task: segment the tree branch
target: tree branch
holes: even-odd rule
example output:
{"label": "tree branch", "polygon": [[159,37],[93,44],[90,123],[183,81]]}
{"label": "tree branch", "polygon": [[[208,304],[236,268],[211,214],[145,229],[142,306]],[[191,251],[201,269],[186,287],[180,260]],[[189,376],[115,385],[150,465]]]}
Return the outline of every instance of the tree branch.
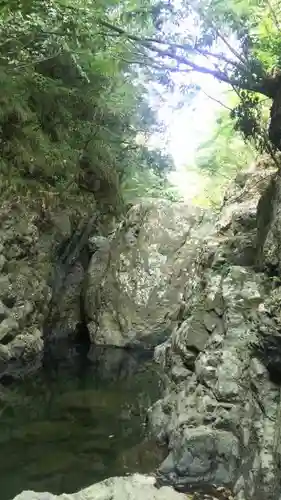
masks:
{"label": "tree branch", "polygon": [[153,69],[160,71],[163,70],[171,72],[175,72],[178,73],[179,71],[183,73],[189,73],[193,71],[191,68],[187,68],[182,70],[179,70],[178,68],[170,66],[162,66],[148,61],[130,60],[132,61],[122,58],[122,60],[126,63],[131,65],[146,66]]}
{"label": "tree branch", "polygon": [[232,47],[228,41],[219,31],[213,24],[212,26],[216,33],[218,37],[219,38],[220,38],[230,51],[241,63],[241,64],[247,68],[247,63],[236,50]]}
{"label": "tree branch", "polygon": [[221,70],[209,68],[198,64],[183,56],[178,55],[168,50],[161,50],[154,47],[146,44],[149,49],[155,52],[160,56],[169,58],[176,61],[180,64],[187,66],[193,70],[202,74],[206,74],[212,76],[218,80],[243,89],[246,90],[257,92],[267,95],[266,91],[259,82],[249,82],[238,80],[229,76]]}
{"label": "tree branch", "polygon": [[[272,98],[274,95],[273,90],[270,86],[270,81],[265,79],[261,81],[247,81],[239,79],[236,79],[228,75],[223,70],[209,68],[196,63],[185,56],[176,53],[173,49],[180,48],[184,50],[184,46],[175,44],[171,44],[171,47],[167,49],[162,49],[156,45],[169,45],[169,44],[154,38],[142,38],[137,35],[128,33],[123,28],[111,24],[106,21],[100,20],[99,22],[102,26],[120,34],[120,36],[124,36],[128,40],[134,41],[153,52],[161,58],[167,58],[177,63],[177,67],[173,71],[185,71],[180,68],[179,65],[187,66],[190,70],[213,76],[216,79],[242,89],[250,91],[257,92]],[[224,37],[217,32],[218,36],[226,43],[228,47],[239,59],[243,65],[243,70],[245,70],[245,63],[225,39]],[[201,50],[201,54],[206,56],[207,54],[218,59],[221,57],[208,51]],[[237,65],[234,61],[229,60],[223,56],[222,60]],[[166,66],[161,64],[162,69],[165,69],[171,71],[171,67]]]}
{"label": "tree branch", "polygon": [[277,29],[279,32],[280,30],[280,25],[277,17],[275,13],[274,9],[271,4],[271,2],[270,0],[266,0],[267,3],[270,11],[270,13]]}
{"label": "tree branch", "polygon": [[121,35],[125,35],[128,39],[134,40],[140,43],[148,43],[157,44],[161,45],[168,46],[170,50],[177,49],[189,52],[196,52],[201,55],[208,56],[224,62],[245,71],[246,67],[245,63],[235,61],[222,54],[218,54],[198,47],[185,44],[169,43],[171,42],[161,40],[153,37],[149,37],[142,39],[136,35],[128,34],[123,28],[112,25],[109,23],[104,21],[100,21],[102,24],[112,30],[113,30]]}
{"label": "tree branch", "polygon": [[235,61],[231,59],[230,59],[222,54],[213,53],[207,50],[195,48],[196,52],[197,52],[201,55],[214,58],[220,61],[222,61],[235,67],[243,71],[247,70],[247,69],[246,65]]}
{"label": "tree branch", "polygon": [[215,102],[216,102],[220,105],[226,109],[231,112],[232,110],[232,108],[230,108],[223,103],[219,100],[213,97],[208,94],[202,89],[201,88],[202,93],[207,97]]}

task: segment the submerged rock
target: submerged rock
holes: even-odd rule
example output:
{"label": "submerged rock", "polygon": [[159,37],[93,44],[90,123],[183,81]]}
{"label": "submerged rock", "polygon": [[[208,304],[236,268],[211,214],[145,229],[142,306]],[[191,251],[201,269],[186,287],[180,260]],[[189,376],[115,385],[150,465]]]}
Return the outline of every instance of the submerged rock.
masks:
{"label": "submerged rock", "polygon": [[127,477],[117,477],[108,479],[89,487],[76,493],[72,494],[53,495],[49,493],[37,493],[30,491],[23,492],[14,498],[14,500],[145,500],[187,500],[186,495],[176,492],[172,488],[165,486],[158,488],[155,486],[156,480],[153,476],[143,476],[139,474],[135,474]]}

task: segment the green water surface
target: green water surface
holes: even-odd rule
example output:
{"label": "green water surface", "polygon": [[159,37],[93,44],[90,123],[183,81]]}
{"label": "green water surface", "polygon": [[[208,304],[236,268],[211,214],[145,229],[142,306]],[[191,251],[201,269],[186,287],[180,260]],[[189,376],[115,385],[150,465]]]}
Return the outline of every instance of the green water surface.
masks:
{"label": "green water surface", "polygon": [[143,362],[131,373],[116,375],[116,369],[110,378],[110,369],[105,379],[97,373],[96,367],[90,366],[83,371],[66,368],[58,368],[51,376],[43,371],[31,379],[11,384],[1,390],[0,429],[0,484],[1,500],[10,500],[22,490],[27,489],[56,493],[73,492],[109,476],[120,475],[132,472],[150,472],[160,463],[164,456],[164,451],[158,448],[156,443],[146,437],[144,424],[146,408],[160,396],[160,378],[152,361]]}

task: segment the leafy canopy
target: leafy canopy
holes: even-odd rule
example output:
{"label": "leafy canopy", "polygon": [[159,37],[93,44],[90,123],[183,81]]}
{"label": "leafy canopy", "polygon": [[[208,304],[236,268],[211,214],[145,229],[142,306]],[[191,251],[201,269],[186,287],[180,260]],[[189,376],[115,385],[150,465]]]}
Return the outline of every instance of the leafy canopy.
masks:
{"label": "leafy canopy", "polygon": [[122,209],[122,187],[128,178],[136,178],[135,173],[139,168],[144,172],[143,177],[149,184],[152,171],[162,177],[171,167],[171,159],[163,152],[151,151],[146,145],[147,139],[159,126],[156,115],[149,104],[145,82],[140,76],[138,68],[132,67],[128,61],[134,47],[128,47],[121,37],[108,37],[100,23],[101,18],[120,18],[129,11],[124,3],[122,7],[116,2],[92,2],[85,0],[77,1],[18,1],[0,2],[0,79],[2,91],[0,113],[0,138],[3,152],[0,169],[2,194],[10,196],[19,192],[29,195],[62,200],[66,203],[82,195],[98,204],[105,211]]}
{"label": "leafy canopy", "polygon": [[[60,193],[67,201],[78,193],[90,193],[104,210],[116,209],[122,205],[121,188],[135,190],[131,185],[135,178],[136,185],[154,185],[154,174],[158,175],[159,182],[153,192],[166,192],[164,174],[171,166],[171,160],[161,151],[153,152],[146,146],[149,135],[159,129],[156,113],[150,106],[147,90],[152,80],[172,91],[175,85],[175,74],[186,75],[180,87],[182,94],[193,96],[199,87],[192,85],[194,72],[210,75],[234,89],[237,99],[231,113],[236,129],[241,131],[245,139],[254,138],[257,146],[273,153],[264,125],[264,96],[273,100],[270,134],[274,147],[281,147],[281,135],[279,131],[279,103],[281,54],[280,27],[280,6],[278,0],[124,0],[77,0],[1,0],[0,5],[0,79],[2,92],[0,114],[2,154],[1,174],[3,178],[2,190],[16,190],[17,183],[22,184],[27,191],[44,192]],[[225,167],[227,153],[219,142],[211,156],[216,169]],[[218,134],[227,134],[228,126]]]}
{"label": "leafy canopy", "polygon": [[[259,125],[262,115],[260,95],[277,101],[281,89],[281,41],[280,37],[281,15],[281,8],[279,0],[180,0],[172,2],[168,1],[148,2],[150,7],[147,11],[147,22],[144,29],[137,22],[137,8],[134,16],[121,16],[116,22],[99,21],[106,31],[108,39],[119,35],[129,46],[133,44],[136,50],[132,62],[142,65],[164,85],[173,87],[173,73],[187,74],[186,83],[181,90],[188,94],[193,87],[190,83],[194,72],[213,76],[217,80],[229,85],[241,99],[231,114],[237,122],[237,127],[244,133],[245,137],[254,137],[260,149],[264,148],[267,140]],[[276,148],[281,148],[281,135],[273,117],[270,130],[270,138]],[[278,114],[278,110],[273,109],[273,115]]]}

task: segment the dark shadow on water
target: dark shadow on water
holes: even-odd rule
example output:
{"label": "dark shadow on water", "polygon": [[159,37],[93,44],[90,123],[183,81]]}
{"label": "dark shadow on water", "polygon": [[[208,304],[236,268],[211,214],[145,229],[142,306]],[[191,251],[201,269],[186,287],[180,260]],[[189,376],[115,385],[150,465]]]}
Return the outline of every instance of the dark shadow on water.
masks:
{"label": "dark shadow on water", "polygon": [[89,349],[83,343],[73,347],[63,344],[54,346],[53,353],[49,352],[44,361],[44,369],[33,378],[11,383],[4,389],[1,404],[0,439],[1,452],[0,469],[0,482],[1,500],[11,500],[16,494],[25,489],[31,489],[56,493],[73,492],[112,475],[121,475],[131,472],[149,472],[159,465],[165,455],[166,450],[159,448],[154,441],[146,438],[144,425],[146,410],[161,394],[161,377],[152,360],[152,351],[141,349],[109,349],[93,347]]}

